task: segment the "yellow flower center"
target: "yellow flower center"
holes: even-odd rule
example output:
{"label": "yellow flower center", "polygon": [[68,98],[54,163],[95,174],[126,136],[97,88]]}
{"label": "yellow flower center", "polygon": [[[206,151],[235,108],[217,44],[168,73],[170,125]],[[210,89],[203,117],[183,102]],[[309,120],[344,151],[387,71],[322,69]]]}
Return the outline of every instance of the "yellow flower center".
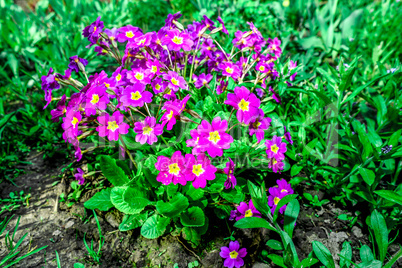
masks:
{"label": "yellow flower center", "polygon": [[78,63],[79,59],[77,58],[73,60],[76,61],[74,62]]}
{"label": "yellow flower center", "polygon": [[73,121],[72,119],[71,123],[73,126],[73,128],[75,128],[77,123],[78,123],[78,119],[75,117],[73,117]]}
{"label": "yellow flower center", "polygon": [[103,84],[107,87],[105,88],[109,88],[110,86],[110,84],[106,83]]}
{"label": "yellow flower center", "polygon": [[245,212],[245,217],[252,217],[253,215],[252,210],[250,209]]}
{"label": "yellow flower center", "polygon": [[116,77],[116,81],[120,81],[122,77],[121,74],[118,74]]}
{"label": "yellow flower center", "polygon": [[174,36],[174,39],[173,37],[172,42],[174,42],[174,43],[179,45],[182,44],[183,44],[183,37]]}
{"label": "yellow flower center", "polygon": [[128,31],[127,33],[126,31],[126,37],[131,38],[134,36],[133,32],[132,31]]}
{"label": "yellow flower center", "polygon": [[274,45],[271,47],[271,51],[275,51],[277,49],[276,45]]}
{"label": "yellow flower center", "polygon": [[93,31],[94,33],[97,29],[97,27],[95,26]]}
{"label": "yellow flower center", "polygon": [[221,139],[219,134],[218,131],[216,131],[208,133],[210,134],[209,139],[208,137],[209,141],[210,141],[216,144]]}
{"label": "yellow flower center", "polygon": [[248,102],[243,99],[239,102],[239,104],[238,105],[241,110],[244,111],[249,111],[249,102]]}
{"label": "yellow flower center", "polygon": [[132,92],[131,95],[131,99],[134,100],[139,100],[142,96],[139,91],[135,91],[137,92]]}
{"label": "yellow flower center", "polygon": [[149,135],[153,129],[150,127],[149,126],[145,126],[143,129],[143,134],[145,135]]}
{"label": "yellow flower center", "polygon": [[262,73],[265,69],[265,66],[261,65],[259,68],[259,69]]}
{"label": "yellow flower center", "polygon": [[173,116],[173,111],[169,111],[171,112],[167,115],[168,120],[172,120],[171,119]]}
{"label": "yellow flower center", "polygon": [[193,165],[193,169],[192,172],[197,176],[199,176],[205,172],[205,170],[203,169],[201,164],[197,164],[199,165]]}
{"label": "yellow flower center", "polygon": [[277,197],[275,197],[274,200],[274,204],[277,205],[281,199]]}
{"label": "yellow flower center", "polygon": [[236,259],[238,255],[238,252],[234,251],[230,252],[230,258],[232,259]]}
{"label": "yellow flower center", "polygon": [[151,71],[151,72],[156,73],[157,71],[157,66],[152,66]]}
{"label": "yellow flower center", "polygon": [[279,148],[276,144],[273,144],[271,147],[271,151],[275,153],[276,154],[278,152]]}
{"label": "yellow flower center", "polygon": [[141,81],[142,80],[144,79],[144,74],[140,73],[136,73],[135,76],[136,79]]}
{"label": "yellow flower center", "polygon": [[99,102],[99,98],[98,94],[93,94],[92,96],[92,100],[90,102],[93,104],[97,104]]}
{"label": "yellow flower center", "polygon": [[168,166],[169,170],[170,175],[171,174],[178,175],[180,171],[180,168],[177,163],[174,163]]}
{"label": "yellow flower center", "polygon": [[146,39],[143,39],[139,41],[138,44],[139,45],[143,45],[145,43]]}
{"label": "yellow flower center", "polygon": [[115,132],[119,127],[116,122],[117,121],[110,121],[109,120],[107,129],[112,131]]}
{"label": "yellow flower center", "polygon": [[261,122],[259,122],[258,120],[254,122],[253,125],[254,128],[258,129],[261,124]]}
{"label": "yellow flower center", "polygon": [[284,192],[289,192],[285,189],[283,189],[282,188],[281,193]]}
{"label": "yellow flower center", "polygon": [[158,92],[161,87],[159,84],[158,84],[157,85],[156,83],[155,88]]}
{"label": "yellow flower center", "polygon": [[179,81],[177,79],[173,78],[171,79],[172,85],[173,83],[176,87],[179,83]]}
{"label": "yellow flower center", "polygon": [[272,160],[272,164],[274,165],[278,162],[277,161],[274,157]]}
{"label": "yellow flower center", "polygon": [[227,73],[232,74],[234,70],[232,69],[234,68],[227,67],[225,70]]}

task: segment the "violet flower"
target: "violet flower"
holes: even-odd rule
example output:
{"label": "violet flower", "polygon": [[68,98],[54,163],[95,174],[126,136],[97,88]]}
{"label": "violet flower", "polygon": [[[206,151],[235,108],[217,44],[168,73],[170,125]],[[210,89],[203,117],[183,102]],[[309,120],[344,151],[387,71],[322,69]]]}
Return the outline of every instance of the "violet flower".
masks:
{"label": "violet flower", "polygon": [[102,31],[104,27],[104,25],[102,21],[100,21],[100,17],[101,19],[100,15],[96,20],[96,21],[92,23],[88,26],[84,28],[83,33],[84,37],[87,37],[91,44],[88,46],[91,46],[96,44],[99,38],[99,36]]}
{"label": "violet flower", "polygon": [[[272,214],[274,214],[276,208],[280,200],[287,195],[293,194],[294,192],[290,184],[285,181],[287,180],[282,179],[276,181],[278,185],[273,187],[269,188],[268,205],[270,206]],[[279,211],[282,215],[284,213],[286,209],[286,205],[282,206]]]}
{"label": "violet flower", "polygon": [[193,78],[195,80],[194,85],[198,89],[206,85],[212,80],[213,76],[211,74],[207,74],[203,73],[198,76],[198,78],[194,73]]}
{"label": "violet flower", "polygon": [[163,129],[162,125],[158,124],[156,124],[156,120],[155,117],[146,117],[143,122],[135,122],[134,128],[134,132],[137,133],[135,140],[141,144],[143,144],[147,143],[151,145],[157,141],[157,136],[161,135],[163,133]]}
{"label": "violet flower", "polygon": [[275,135],[274,135],[272,139],[273,140],[267,140],[265,143],[265,144],[267,148],[266,152],[268,158],[274,158],[278,160],[282,160],[285,158],[284,154],[287,150],[287,146],[285,142],[282,142],[282,138]]}
{"label": "violet flower", "polygon": [[257,217],[261,218],[261,214],[255,207],[252,200],[250,200],[248,205],[246,202],[241,202],[239,206],[237,206],[236,210],[234,213],[230,213],[234,215],[235,215],[235,220],[237,221],[243,218],[248,217]]}
{"label": "violet flower", "polygon": [[84,174],[83,170],[81,168],[77,168],[78,173],[74,174],[75,178],[78,182],[79,185],[83,185],[85,181]]}
{"label": "violet flower", "polygon": [[76,55],[69,58],[70,60],[70,64],[69,62],[68,68],[76,72],[77,73],[79,73],[80,69],[82,71],[86,70],[84,68],[88,63],[88,61],[86,59],[80,58]]}
{"label": "violet flower", "polygon": [[245,247],[240,249],[240,245],[238,241],[230,241],[229,246],[230,247],[221,247],[221,249],[220,256],[225,259],[224,263],[223,265],[228,268],[239,268],[244,265],[244,260],[241,258],[243,258],[247,255],[247,251]]}
{"label": "violet flower", "polygon": [[229,160],[226,164],[226,166],[223,170],[226,175],[227,175],[227,179],[224,184],[226,190],[230,188],[234,189],[237,184],[237,181],[234,175],[235,164],[234,163],[230,157],[229,156]]}

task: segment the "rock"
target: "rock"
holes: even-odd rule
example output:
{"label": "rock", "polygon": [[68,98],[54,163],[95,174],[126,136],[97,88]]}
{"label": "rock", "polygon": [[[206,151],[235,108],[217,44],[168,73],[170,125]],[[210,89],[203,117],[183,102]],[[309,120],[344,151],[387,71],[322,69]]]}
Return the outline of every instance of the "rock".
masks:
{"label": "rock", "polygon": [[254,268],[270,268],[272,267],[268,264],[259,262],[257,262],[251,267]]}
{"label": "rock", "polygon": [[71,227],[75,224],[74,221],[71,220],[69,221],[65,224],[65,228],[67,229]]}
{"label": "rock", "polygon": [[112,227],[117,228],[119,227],[119,224],[114,214],[110,212],[106,214],[105,218],[106,220]]}
{"label": "rock", "polygon": [[55,230],[57,231],[54,231],[52,235],[57,237],[58,236],[62,234],[63,233],[59,230]]}
{"label": "rock", "polygon": [[364,237],[363,236],[362,232],[360,228],[356,226],[354,226],[353,225],[352,230],[353,235],[354,235],[358,238]]}

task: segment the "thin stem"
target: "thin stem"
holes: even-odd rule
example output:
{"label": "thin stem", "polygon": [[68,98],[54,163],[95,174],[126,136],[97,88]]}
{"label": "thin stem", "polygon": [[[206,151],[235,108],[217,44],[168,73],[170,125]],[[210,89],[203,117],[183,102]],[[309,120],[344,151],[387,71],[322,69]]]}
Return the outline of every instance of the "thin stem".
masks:
{"label": "thin stem", "polygon": [[234,110],[234,109],[233,107],[229,117],[228,122],[229,124],[230,122],[230,120]]}
{"label": "thin stem", "polygon": [[161,104],[162,104],[163,99],[161,96],[161,100],[159,104],[158,110],[156,115],[156,119],[157,119],[161,108]]}
{"label": "thin stem", "polygon": [[144,103],[146,108],[146,110],[149,116],[152,117],[149,110],[147,103]]}
{"label": "thin stem", "polygon": [[238,123],[232,126],[232,127],[227,130],[227,132],[230,132],[231,129],[236,126],[241,124],[242,123]]}
{"label": "thin stem", "polygon": [[212,39],[219,47],[224,53],[225,56],[228,61],[231,59],[227,56],[226,52],[217,41],[213,38]]}
{"label": "thin stem", "polygon": [[128,155],[131,161],[134,165],[136,169],[138,169],[137,165],[131,154],[128,150],[127,147],[122,138],[119,137],[120,140],[122,144],[124,149],[125,149],[125,151]]}

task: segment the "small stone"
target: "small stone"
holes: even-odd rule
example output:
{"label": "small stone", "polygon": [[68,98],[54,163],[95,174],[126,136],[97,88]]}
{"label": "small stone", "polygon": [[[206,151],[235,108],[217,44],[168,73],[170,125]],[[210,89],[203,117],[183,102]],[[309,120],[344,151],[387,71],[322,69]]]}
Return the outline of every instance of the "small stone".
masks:
{"label": "small stone", "polygon": [[352,229],[352,233],[358,238],[364,237],[363,236],[361,229],[356,226],[353,226]]}
{"label": "small stone", "polygon": [[75,224],[74,221],[71,220],[69,221],[65,224],[65,228],[67,229],[71,227]]}
{"label": "small stone", "polygon": [[61,235],[62,232],[59,230],[57,230],[52,233],[53,236],[57,236]]}
{"label": "small stone", "polygon": [[268,264],[259,262],[257,262],[251,267],[254,268],[270,268],[272,267]]}

